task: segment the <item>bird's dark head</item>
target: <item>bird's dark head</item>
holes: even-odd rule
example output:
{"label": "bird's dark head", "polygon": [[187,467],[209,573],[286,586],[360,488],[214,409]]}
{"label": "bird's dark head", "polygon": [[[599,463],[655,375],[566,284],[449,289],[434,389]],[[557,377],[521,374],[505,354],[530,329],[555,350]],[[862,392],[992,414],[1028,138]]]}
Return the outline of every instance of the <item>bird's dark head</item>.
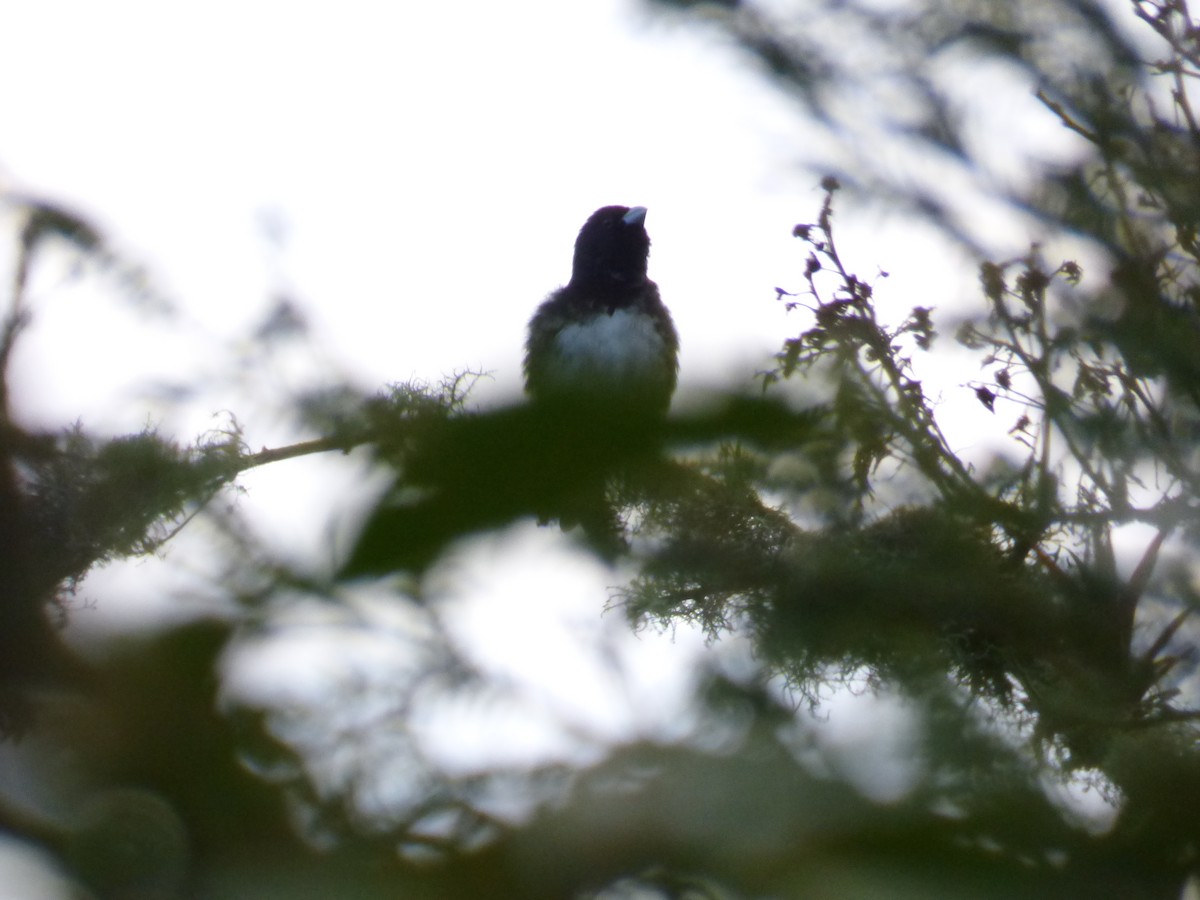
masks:
{"label": "bird's dark head", "polygon": [[638,285],[645,280],[650,243],[644,224],[647,209],[642,207],[607,206],[593,213],[579,232],[575,245],[571,286],[578,288],[585,287],[602,292],[608,292]]}

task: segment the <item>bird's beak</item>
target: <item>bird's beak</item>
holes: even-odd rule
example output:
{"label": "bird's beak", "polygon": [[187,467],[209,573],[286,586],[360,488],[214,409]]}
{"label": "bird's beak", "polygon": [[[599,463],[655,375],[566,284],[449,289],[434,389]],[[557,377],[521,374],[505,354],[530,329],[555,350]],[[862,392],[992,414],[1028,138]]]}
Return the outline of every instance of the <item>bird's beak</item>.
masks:
{"label": "bird's beak", "polygon": [[637,206],[630,209],[622,218],[623,224],[639,226],[643,224],[647,213],[647,208],[642,206]]}

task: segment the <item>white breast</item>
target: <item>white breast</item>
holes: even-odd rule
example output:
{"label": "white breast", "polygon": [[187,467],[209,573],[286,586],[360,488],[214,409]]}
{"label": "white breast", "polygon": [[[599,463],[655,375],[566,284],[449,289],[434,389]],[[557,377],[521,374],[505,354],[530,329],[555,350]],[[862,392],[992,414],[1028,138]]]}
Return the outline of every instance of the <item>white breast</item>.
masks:
{"label": "white breast", "polygon": [[563,328],[554,338],[551,349],[552,357],[544,368],[548,381],[553,383],[555,389],[589,389],[620,390],[622,386],[639,387],[665,382],[668,376],[664,359],[666,352],[664,341],[649,317],[629,310],[618,310],[610,315],[600,315],[584,323],[576,323]]}

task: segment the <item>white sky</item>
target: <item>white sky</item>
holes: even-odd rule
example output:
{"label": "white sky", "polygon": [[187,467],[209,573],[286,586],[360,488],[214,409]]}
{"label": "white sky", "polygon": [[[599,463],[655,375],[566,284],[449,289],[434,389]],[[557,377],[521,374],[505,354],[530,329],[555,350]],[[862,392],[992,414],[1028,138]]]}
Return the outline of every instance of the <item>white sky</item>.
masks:
{"label": "white sky", "polygon": [[[119,247],[152,263],[154,273],[191,313],[217,334],[240,334],[263,313],[267,292],[286,280],[312,314],[319,346],[371,384],[477,366],[496,372],[498,392],[517,394],[523,325],[538,300],[568,277],[573,236],[590,211],[606,203],[647,204],[655,246],[651,264],[685,336],[684,377],[694,380],[733,361],[756,363],[778,340],[780,323],[769,292],[791,250],[790,225],[814,206],[814,177],[793,167],[803,152],[804,132],[782,101],[756,85],[715,41],[652,26],[616,0],[568,4],[533,0],[525,4],[422,4],[414,15],[398,4],[350,3],[333,12],[311,4],[218,3],[192,15],[149,2],[22,4],[8,15],[0,112],[6,125],[0,160],[11,186],[59,198],[106,224]],[[86,386],[64,373],[39,391],[39,404],[76,416],[84,402],[104,408],[103,376]],[[264,213],[284,224],[286,246],[272,261],[260,231]]]}
{"label": "white sky", "polygon": [[[183,311],[188,327],[150,322],[91,281],[76,287],[44,274],[35,291],[35,324],[15,363],[16,408],[31,423],[52,427],[75,421],[118,433],[156,421],[188,442],[223,408],[239,415],[252,447],[291,440],[277,395],[344,372],[366,387],[474,366],[495,373],[478,394],[481,402],[518,397],[524,325],[537,302],[568,277],[574,235],[592,209],[612,203],[648,205],[652,269],[682,335],[681,393],[732,375],[747,382],[797,323],[787,322],[773,296],[774,285],[799,286],[802,257],[790,227],[816,215],[819,174],[802,165],[829,152],[818,133],[713,35],[648,21],[631,0],[423,3],[216,2],[187,7],[146,0],[54,0],[8,5],[0,64],[0,189],[48,196],[99,220],[117,247],[142,262]],[[956,267],[929,231],[884,217],[846,222],[840,244],[866,273],[888,269],[896,310],[975,299],[974,271]],[[247,514],[298,558],[321,551],[328,537],[322,517],[312,515],[364,476],[356,464],[304,460],[248,476]],[[314,328],[309,342],[291,355],[263,359],[244,340],[280,289],[293,294]],[[153,561],[93,581],[102,619],[144,615],[144,605],[122,605],[126,592],[175,578]],[[200,371],[206,392],[181,408],[146,398],[147,377],[191,382]],[[986,421],[972,397],[947,397],[959,421]],[[499,581],[512,577],[515,554],[495,554]],[[589,571],[598,615],[608,574]],[[283,237],[276,248],[264,236],[263,221],[276,222]],[[645,639],[647,653],[665,653],[670,642]]]}

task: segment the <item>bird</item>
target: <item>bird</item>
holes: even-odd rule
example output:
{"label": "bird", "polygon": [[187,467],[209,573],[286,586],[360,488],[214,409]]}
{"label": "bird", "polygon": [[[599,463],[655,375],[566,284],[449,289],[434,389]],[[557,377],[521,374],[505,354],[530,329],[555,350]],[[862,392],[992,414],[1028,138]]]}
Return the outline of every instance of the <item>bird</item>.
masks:
{"label": "bird", "polygon": [[528,325],[523,372],[529,404],[442,420],[406,455],[404,487],[381,503],[365,524],[342,573],[344,578],[426,568],[454,539],[533,514],[542,525],[555,520],[566,531],[578,526],[585,541],[605,558],[615,558],[627,548],[618,510],[621,488],[651,469],[677,378],[679,337],[656,284],[647,275],[650,241],[645,230],[646,207],[605,206],[590,216],[577,235],[570,282],[551,293],[537,308]]}
{"label": "bird", "polygon": [[525,386],[535,418],[529,436],[539,445],[539,485],[547,502],[538,505],[538,521],[544,524],[556,519],[564,531],[579,525],[589,545],[611,559],[627,548],[614,498],[656,455],[657,438],[669,407],[678,375],[679,336],[656,283],[647,276],[650,241],[645,228],[646,207],[606,206],[595,211],[582,226],[575,241],[571,279],[540,303],[529,322],[524,364]]}
{"label": "bird", "polygon": [[570,282],[551,293],[536,310],[529,323],[524,362],[525,389],[534,404],[563,411],[574,410],[589,416],[607,412],[626,420],[665,416],[676,385],[678,369],[679,336],[656,283],[647,276],[650,240],[645,228],[646,207],[604,206],[593,213],[582,227],[575,242]]}

